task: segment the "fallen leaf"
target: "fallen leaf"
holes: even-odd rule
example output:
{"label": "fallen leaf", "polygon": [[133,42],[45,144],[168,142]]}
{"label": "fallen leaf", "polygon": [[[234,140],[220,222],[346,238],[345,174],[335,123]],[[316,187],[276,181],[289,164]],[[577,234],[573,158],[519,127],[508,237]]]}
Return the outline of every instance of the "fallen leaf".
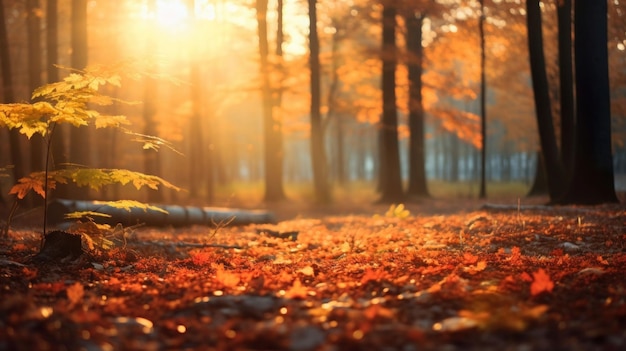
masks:
{"label": "fallen leaf", "polygon": [[530,288],[532,297],[544,292],[550,292],[554,289],[554,284],[549,275],[541,268],[536,272],[532,273],[533,277],[533,281]]}

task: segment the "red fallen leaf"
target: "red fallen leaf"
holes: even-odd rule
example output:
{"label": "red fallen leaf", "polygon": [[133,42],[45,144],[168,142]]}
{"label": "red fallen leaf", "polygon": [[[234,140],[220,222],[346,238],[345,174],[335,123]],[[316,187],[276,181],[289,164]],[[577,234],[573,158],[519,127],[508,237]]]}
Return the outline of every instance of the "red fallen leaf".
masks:
{"label": "red fallen leaf", "polygon": [[532,297],[544,292],[551,292],[554,287],[554,282],[551,280],[549,275],[541,268],[536,272],[532,273],[533,275],[533,281],[530,288]]}
{"label": "red fallen leaf", "polygon": [[528,273],[524,272],[520,274],[520,279],[524,281],[529,282],[533,281],[532,277],[528,274]]}
{"label": "red fallen leaf", "polygon": [[370,268],[367,268],[361,280],[361,284],[364,285],[370,281],[380,281],[384,280],[388,278],[388,276],[384,269],[380,269],[374,270]]}
{"label": "red fallen leaf", "polygon": [[475,264],[478,260],[478,256],[471,254],[473,253],[466,252],[468,253],[464,253],[463,259],[463,263],[466,264],[470,265]]}

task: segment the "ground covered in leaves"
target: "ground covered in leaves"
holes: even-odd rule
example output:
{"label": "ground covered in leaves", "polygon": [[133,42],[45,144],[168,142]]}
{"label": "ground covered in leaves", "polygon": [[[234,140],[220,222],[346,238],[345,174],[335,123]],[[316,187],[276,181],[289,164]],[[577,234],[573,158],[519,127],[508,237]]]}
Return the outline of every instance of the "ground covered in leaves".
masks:
{"label": "ground covered in leaves", "polygon": [[557,207],[477,206],[453,212],[419,211],[432,206],[428,202],[410,207],[410,214],[398,208],[388,213],[379,207],[356,215],[305,215],[270,225],[218,228],[195,227],[179,229],[137,228],[108,252],[93,250],[73,259],[53,263],[34,255],[39,251],[39,234],[31,230],[13,229],[0,245],[0,350],[163,350],[167,349],[282,350],[455,350],[459,349],[504,350],[626,350],[626,212],[623,205],[588,207]]}

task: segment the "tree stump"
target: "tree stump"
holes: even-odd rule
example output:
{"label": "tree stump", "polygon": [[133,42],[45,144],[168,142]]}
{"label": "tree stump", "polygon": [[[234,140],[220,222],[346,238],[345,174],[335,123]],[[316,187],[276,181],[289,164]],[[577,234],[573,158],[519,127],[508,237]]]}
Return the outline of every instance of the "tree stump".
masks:
{"label": "tree stump", "polygon": [[53,231],[45,235],[44,244],[40,252],[35,257],[36,260],[45,261],[60,261],[73,260],[81,256],[83,252],[82,250],[81,235],[79,234],[74,234],[62,231]]}

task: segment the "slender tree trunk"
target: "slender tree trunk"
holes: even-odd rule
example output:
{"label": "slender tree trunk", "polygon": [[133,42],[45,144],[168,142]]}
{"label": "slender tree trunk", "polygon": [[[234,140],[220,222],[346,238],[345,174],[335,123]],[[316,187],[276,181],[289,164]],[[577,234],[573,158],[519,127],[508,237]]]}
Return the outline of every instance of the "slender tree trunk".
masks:
{"label": "slender tree trunk", "polygon": [[316,0],[308,0],[310,29],[309,31],[310,67],[310,79],[311,101],[310,111],[311,135],[311,145],[313,176],[315,197],[318,203],[326,203],[330,201],[330,195],[328,181],[327,168],[320,108],[321,108],[321,96],[320,77],[321,73],[319,55],[319,42],[317,30],[317,21]]}
{"label": "slender tree trunk", "polygon": [[[333,119],[335,122],[335,157],[334,168],[337,184],[344,185],[346,181],[345,148],[344,122],[342,114],[336,112],[337,99],[339,92],[339,87],[340,83],[339,76],[339,39],[340,37],[339,30],[336,30],[332,36],[331,53],[331,71],[330,84],[328,89],[327,100],[328,112],[327,110],[326,118],[323,122],[322,130],[327,131],[326,125]],[[340,25],[333,20],[333,25],[336,29]]]}
{"label": "slender tree trunk", "polygon": [[263,122],[264,138],[264,148],[265,194],[264,199],[269,202],[281,200],[285,198],[283,187],[283,161],[282,138],[282,129],[279,123],[274,118],[273,111],[272,90],[270,80],[269,53],[267,14],[268,0],[257,0],[256,4],[260,60],[260,69],[262,85]]}
{"label": "slender tree trunk", "polygon": [[408,111],[409,109],[408,124],[410,134],[409,145],[409,181],[407,195],[414,197],[428,197],[425,163],[424,130],[424,113],[422,97],[423,50],[422,45],[422,26],[424,16],[415,14],[411,10],[411,13],[405,14],[406,36],[406,44],[409,55],[407,62],[408,69],[409,91]]}
{"label": "slender tree trunk", "polygon": [[536,112],[541,148],[545,163],[549,194],[552,202],[556,201],[562,194],[565,174],[556,141],[553,123],[548,83],[545,67],[545,61],[543,47],[542,29],[541,12],[539,4],[539,0],[527,0],[527,17],[528,39],[531,72]]}
{"label": "slender tree trunk", "polygon": [[611,118],[607,39],[607,2],[594,0],[575,0],[575,50],[577,118],[574,169],[571,183],[566,194],[560,203],[569,204],[593,204],[617,202],[614,185],[613,163],[611,145]]}
{"label": "slender tree trunk", "polygon": [[[27,19],[26,17],[28,38],[27,42],[29,78],[29,91],[33,91],[37,88],[42,85],[42,69],[41,28],[41,22],[38,13],[41,10],[39,0],[26,0]],[[36,134],[29,139],[30,145],[30,168],[31,172],[40,171],[44,169],[44,141],[42,135]],[[40,197],[33,197],[35,206],[43,205]]]}
{"label": "slender tree trunk", "polygon": [[398,122],[395,90],[396,86],[395,75],[397,63],[396,30],[396,15],[397,11],[394,5],[387,3],[383,5],[382,24],[382,88],[383,110],[381,122],[381,143],[380,147],[381,187],[381,195],[380,202],[398,202],[404,200],[400,167],[398,135]]}
{"label": "slender tree trunk", "polygon": [[[10,49],[8,43],[8,35],[4,10],[4,3],[0,3],[0,57],[3,88],[3,102],[8,103],[15,102],[11,65]],[[11,129],[9,132],[9,139],[10,157],[13,164],[13,176],[15,181],[24,177],[26,173],[22,155],[22,147],[21,143],[22,137],[17,129]]]}
{"label": "slender tree trunk", "polygon": [[[71,64],[72,68],[79,69],[84,69],[87,65],[87,59],[88,55],[87,48],[87,0],[72,0],[71,5],[71,47],[72,45]],[[91,166],[91,150],[90,139],[91,130],[87,127],[81,127],[79,128],[72,128],[70,134],[70,145],[69,150],[70,158],[70,162],[84,166]],[[69,188],[71,197],[78,200],[84,200],[89,198],[89,194],[87,188],[80,188],[73,186]]]}
{"label": "slender tree trunk", "polygon": [[[143,82],[144,86],[143,97],[143,115],[144,127],[143,134],[153,136],[157,134],[157,125],[155,120],[157,92],[157,83],[155,79],[146,77]],[[143,151],[144,173],[154,175],[160,175],[160,162],[157,150],[148,149]],[[145,41],[146,46],[145,51],[146,57],[154,57],[157,50],[157,43],[151,31],[145,34],[147,37]],[[149,189],[148,192],[148,201],[153,202],[162,202],[162,191]],[[156,0],[149,0],[148,5],[149,11],[156,12]]]}
{"label": "slender tree trunk", "polygon": [[559,59],[560,95],[561,127],[561,154],[564,166],[567,171],[571,170],[573,166],[574,148],[575,126],[574,96],[573,75],[572,51],[571,6],[571,0],[560,0],[558,4],[557,14],[558,18],[558,37]]}
{"label": "slender tree trunk", "polygon": [[[48,83],[53,83],[59,81],[59,69],[54,65],[58,64],[58,0],[47,0],[46,11],[46,63],[47,79]],[[68,153],[66,143],[67,129],[65,125],[57,125],[52,134],[48,137],[52,138],[51,153],[51,168],[53,169],[68,163]],[[53,194],[56,197],[62,198],[67,197],[67,187],[62,184],[57,184]]]}
{"label": "slender tree trunk", "polygon": [[480,0],[481,14],[480,13],[479,23],[480,49],[481,50],[480,57],[480,99],[481,143],[481,162],[479,198],[483,199],[487,197],[486,190],[486,166],[487,150],[486,111],[486,82],[485,67],[486,55],[485,42],[484,25],[486,18],[484,11],[484,1]]}

